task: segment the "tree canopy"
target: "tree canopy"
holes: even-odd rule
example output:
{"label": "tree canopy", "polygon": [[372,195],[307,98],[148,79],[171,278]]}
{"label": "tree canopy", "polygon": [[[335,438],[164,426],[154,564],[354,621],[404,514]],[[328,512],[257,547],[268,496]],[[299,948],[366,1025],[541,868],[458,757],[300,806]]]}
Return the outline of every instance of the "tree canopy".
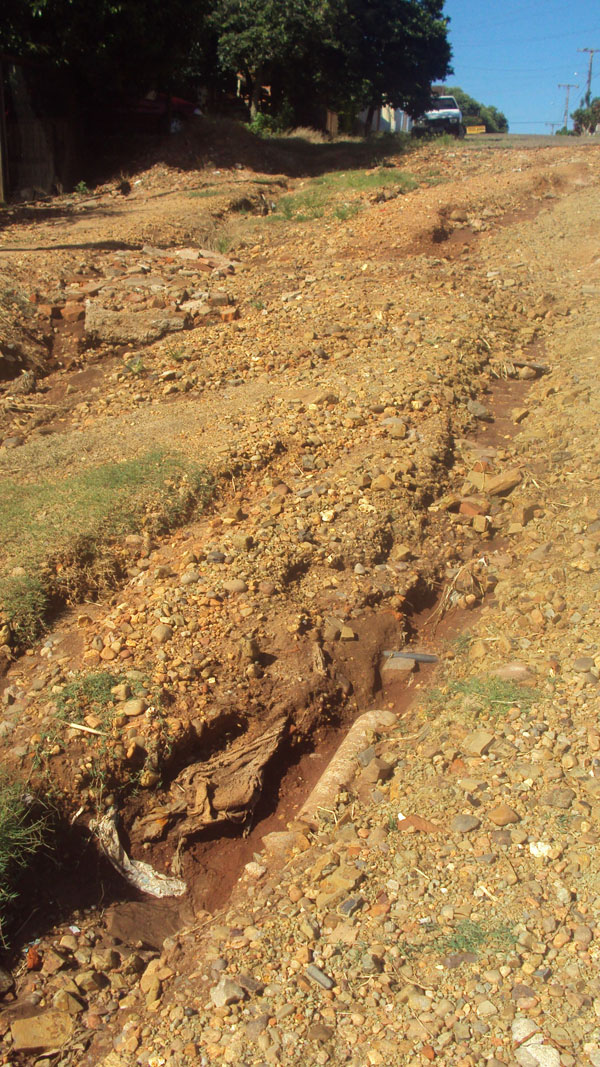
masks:
{"label": "tree canopy", "polygon": [[260,106],[261,86],[270,86],[270,108],[287,109],[294,122],[327,105],[340,110],[388,103],[415,112],[423,108],[432,82],[449,73],[451,55],[442,0],[284,0],[170,0],[169,5],[160,0],[4,0],[0,37],[0,50],[24,57],[38,57],[68,72],[89,91],[124,89],[146,91],[150,88],[181,88],[183,71],[205,85],[227,77],[234,86],[237,74],[243,74],[255,109]]}
{"label": "tree canopy", "polygon": [[448,86],[445,90],[455,97],[464,117],[478,119],[480,124],[485,125],[487,132],[508,132],[508,122],[505,115],[495,107],[490,105],[484,105],[470,96],[459,86]]}
{"label": "tree canopy", "polygon": [[202,0],[173,0],[167,5],[157,0],[3,0],[2,20],[0,24],[0,52],[9,53],[25,59],[37,59],[71,74],[82,85],[107,89],[136,88],[167,78],[185,60],[202,11]]}

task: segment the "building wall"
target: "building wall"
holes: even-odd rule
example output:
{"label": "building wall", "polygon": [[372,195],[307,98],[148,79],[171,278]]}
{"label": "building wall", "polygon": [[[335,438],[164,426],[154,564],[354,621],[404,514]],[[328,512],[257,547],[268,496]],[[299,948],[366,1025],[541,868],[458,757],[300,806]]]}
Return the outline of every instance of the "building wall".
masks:
{"label": "building wall", "polygon": [[[388,106],[384,106],[376,111],[373,119],[372,132],[410,132],[412,125],[412,120],[408,114],[401,109]],[[366,122],[369,110],[365,109],[358,115],[361,122]]]}

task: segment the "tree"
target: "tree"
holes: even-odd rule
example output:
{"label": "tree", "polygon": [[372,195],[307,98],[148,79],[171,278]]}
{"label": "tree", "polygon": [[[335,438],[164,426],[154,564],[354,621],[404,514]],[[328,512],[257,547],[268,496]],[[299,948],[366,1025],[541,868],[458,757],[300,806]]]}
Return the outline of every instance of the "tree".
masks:
{"label": "tree", "polygon": [[494,106],[484,105],[470,96],[459,87],[446,87],[445,91],[454,96],[464,116],[479,120],[481,124],[486,125],[486,132],[508,132],[508,122],[505,115]]}
{"label": "tree", "polygon": [[582,106],[574,111],[571,116],[574,121],[574,131],[577,135],[594,133],[600,125],[600,97],[596,97],[586,106]]}
{"label": "tree", "polygon": [[321,52],[331,33],[338,5],[337,0],[277,0],[221,0],[215,5],[210,22],[217,34],[217,51],[222,67],[232,74],[242,73],[249,89],[251,104],[251,117],[255,116],[259,108],[261,87],[287,81],[290,72],[310,63],[315,51]]}
{"label": "tree", "polygon": [[297,118],[316,102],[340,109],[369,106],[373,109],[387,103],[413,110],[423,107],[429,96],[431,81],[449,73],[450,48],[447,38],[447,21],[443,16],[443,0],[285,0],[219,0],[214,11],[213,25],[218,28],[218,50],[222,65],[232,73],[242,71],[251,90],[251,110],[254,115],[260,104],[260,85],[270,84],[273,101],[286,100]]}
{"label": "tree", "polygon": [[451,51],[447,36],[447,19],[443,17],[443,0],[347,0],[347,18],[341,28],[346,65],[346,85],[354,85],[354,94],[360,91],[363,102],[372,110],[386,104],[403,108],[414,115],[422,111],[430,97],[431,82],[444,77],[450,70]]}

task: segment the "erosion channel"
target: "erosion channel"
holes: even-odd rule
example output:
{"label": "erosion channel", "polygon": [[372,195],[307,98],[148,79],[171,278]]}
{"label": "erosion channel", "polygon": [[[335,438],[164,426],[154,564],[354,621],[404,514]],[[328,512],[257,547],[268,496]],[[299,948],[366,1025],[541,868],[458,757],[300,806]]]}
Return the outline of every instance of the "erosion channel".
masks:
{"label": "erosion channel", "polygon": [[[185,1063],[202,1048],[203,1062],[258,1062],[217,1036],[186,1035],[163,1059],[142,1059],[143,1031],[171,1018],[173,1030],[201,1009],[168,998],[180,975],[222,981],[218,953],[191,962],[191,950],[241,890],[251,901],[267,870],[284,872],[291,856],[315,849],[321,826],[353,821],[338,809],[340,790],[348,803],[383,805],[402,771],[387,760],[389,735],[422,741],[421,703],[464,653],[477,662],[476,633],[520,570],[520,552],[543,552],[551,426],[538,416],[559,395],[584,404],[588,393],[570,360],[588,352],[588,313],[599,292],[598,147],[478,142],[457,146],[425,145],[359,172],[370,179],[346,185],[340,168],[325,200],[319,181],[238,166],[181,170],[159,166],[139,173],[126,200],[108,184],[89,199],[68,198],[7,216],[0,253],[0,330],[12,328],[0,362],[0,472],[7,491],[0,512],[1,758],[9,776],[50,801],[56,825],[32,886],[23,886],[0,1022],[15,1067],[36,1051],[62,1063]],[[346,777],[311,811],[306,801],[356,721],[370,723],[349,761],[364,772],[359,789]],[[302,1043],[260,1044],[265,1062],[301,1063]],[[235,993],[212,997],[216,1011],[244,1003],[257,992],[247,974]],[[525,656],[532,643],[517,626],[505,634],[504,660]],[[528,605],[541,627],[560,613],[549,592]],[[328,1012],[308,1024],[323,1026],[312,1062],[329,1063]],[[446,1055],[424,1025],[415,1049]],[[242,952],[253,943],[251,916],[237,934]],[[265,213],[247,215],[234,205],[247,194]],[[491,1062],[447,1053],[446,1064]],[[414,1062],[408,1058],[353,1059],[338,1062]],[[363,974],[380,975],[383,965],[363,960]],[[440,709],[433,699],[425,716],[435,722]],[[165,1056],[164,1034],[152,1055]],[[206,185],[219,201],[199,196]]]}

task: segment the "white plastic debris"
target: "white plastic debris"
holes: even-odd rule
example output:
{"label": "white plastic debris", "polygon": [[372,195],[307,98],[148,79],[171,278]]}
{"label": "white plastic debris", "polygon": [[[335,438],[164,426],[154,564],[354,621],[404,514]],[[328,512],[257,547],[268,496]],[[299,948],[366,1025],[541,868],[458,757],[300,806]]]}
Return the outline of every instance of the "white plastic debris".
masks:
{"label": "white plastic debris", "polygon": [[186,891],[186,884],[179,879],[167,876],[155,871],[150,864],[128,857],[120,841],[116,823],[116,809],[112,808],[100,819],[90,821],[90,827],[98,838],[101,848],[115,869],[131,884],[142,892],[155,897],[163,897],[182,896]]}

